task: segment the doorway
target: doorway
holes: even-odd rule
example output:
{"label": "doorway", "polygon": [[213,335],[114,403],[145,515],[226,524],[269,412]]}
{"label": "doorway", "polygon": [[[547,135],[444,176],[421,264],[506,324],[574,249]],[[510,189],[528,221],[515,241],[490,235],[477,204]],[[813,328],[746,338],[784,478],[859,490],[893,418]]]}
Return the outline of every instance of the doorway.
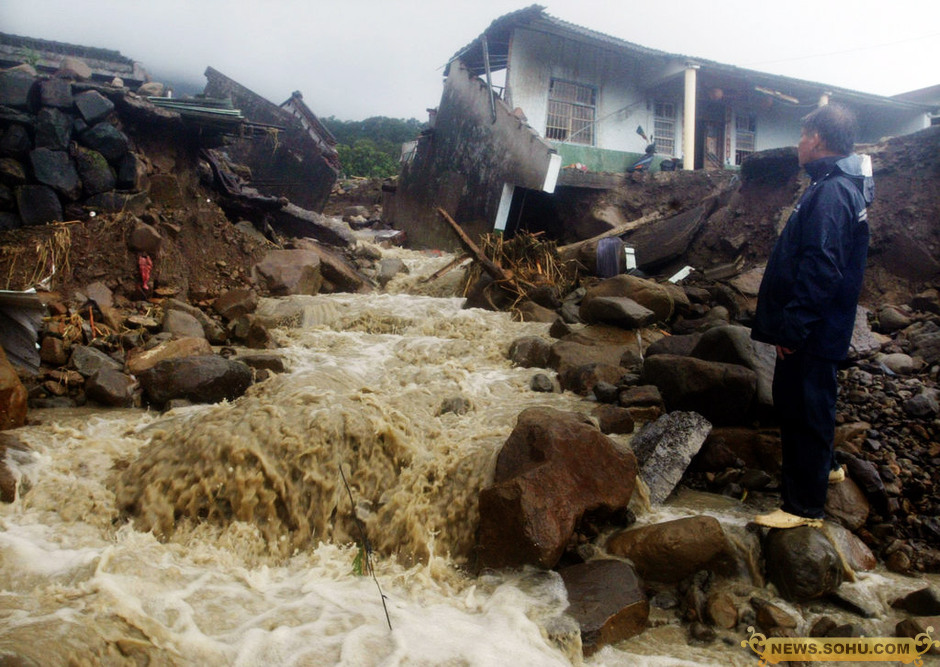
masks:
{"label": "doorway", "polygon": [[702,119],[696,125],[695,169],[715,170],[724,168],[724,121]]}

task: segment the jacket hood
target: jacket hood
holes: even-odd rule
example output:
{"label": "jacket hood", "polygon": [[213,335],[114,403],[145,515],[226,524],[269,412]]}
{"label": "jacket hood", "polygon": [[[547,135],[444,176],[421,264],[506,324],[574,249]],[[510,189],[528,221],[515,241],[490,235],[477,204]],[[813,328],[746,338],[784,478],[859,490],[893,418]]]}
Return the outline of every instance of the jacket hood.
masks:
{"label": "jacket hood", "polygon": [[874,196],[874,183],[871,158],[867,155],[852,154],[836,161],[835,166],[854,183],[861,193],[867,206],[872,203]]}

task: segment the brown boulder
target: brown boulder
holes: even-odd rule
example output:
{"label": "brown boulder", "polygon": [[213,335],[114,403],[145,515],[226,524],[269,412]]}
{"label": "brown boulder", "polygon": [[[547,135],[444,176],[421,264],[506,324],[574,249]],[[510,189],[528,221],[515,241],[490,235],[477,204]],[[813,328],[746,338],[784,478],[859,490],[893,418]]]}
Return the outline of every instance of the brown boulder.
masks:
{"label": "brown boulder", "polygon": [[721,525],[714,517],[704,515],[678,519],[657,524],[645,526],[617,533],[607,541],[607,551],[613,555],[629,558],[634,564],[638,572],[644,579],[669,583],[677,582],[705,568],[727,549],[727,541]]}
{"label": "brown boulder", "polygon": [[565,341],[559,341],[552,345],[549,353],[548,366],[561,374],[567,370],[594,363],[617,367],[621,365],[621,357],[630,347],[623,345],[587,345],[575,342]]}
{"label": "brown boulder", "polygon": [[693,469],[706,472],[720,472],[729,467],[744,467],[758,469],[773,473],[780,471],[781,461],[780,439],[778,434],[741,427],[724,427],[713,429],[693,462]]}
{"label": "brown boulder", "polygon": [[508,358],[512,361],[515,366],[530,368],[534,367],[541,368],[547,367],[550,353],[550,344],[544,339],[538,336],[527,336],[514,340],[509,349]]}
{"label": "brown boulder", "polygon": [[870,512],[870,504],[864,494],[858,486],[849,476],[842,483],[829,485],[825,506],[826,513],[850,530],[856,530],[864,525]]}
{"label": "brown boulder", "polygon": [[256,309],[258,305],[258,296],[253,290],[242,288],[227,291],[222,294],[214,301],[212,306],[215,312],[227,320],[234,320],[241,316],[253,313]]}
{"label": "brown boulder", "polygon": [[618,366],[601,363],[591,363],[580,366],[574,367],[567,367],[558,374],[559,383],[563,390],[571,391],[583,396],[589,395],[597,384],[603,383],[614,385],[627,373],[627,369]]}
{"label": "brown boulder", "polygon": [[854,572],[873,570],[877,564],[876,557],[865,543],[853,533],[839,524],[828,522],[824,525],[824,530],[830,542],[834,545],[848,567]]}
{"label": "brown boulder", "polygon": [[325,281],[329,282],[333,287],[333,291],[360,293],[370,292],[373,288],[367,278],[358,271],[355,266],[340,253],[327,248],[310,239],[299,239],[294,242],[297,248],[315,253],[320,261],[320,271]]}
{"label": "brown boulder", "polygon": [[771,529],[764,540],[763,547],[767,576],[780,592],[781,596],[788,600],[803,601],[820,598],[833,592],[842,584],[845,572],[842,559],[833,543],[818,529],[806,526],[787,529]]}
{"label": "brown boulder", "polygon": [[621,274],[600,282],[587,290],[581,304],[582,312],[591,307],[590,303],[593,299],[601,297],[625,297],[654,312],[655,321],[669,321],[676,312],[676,306],[675,299],[679,292],[667,288],[653,281],[626,274]]}
{"label": "brown boulder", "polygon": [[514,320],[525,322],[532,322],[553,323],[558,317],[558,313],[552,310],[527,299],[520,303],[513,311],[513,316]]}
{"label": "brown boulder", "polygon": [[642,583],[631,564],[616,560],[595,560],[565,568],[559,571],[567,589],[569,604],[567,611],[580,625],[584,656],[588,656],[604,646],[618,642],[641,633],[646,628],[649,615],[649,603],[643,589]]}
{"label": "brown boulder", "polygon": [[602,404],[596,407],[592,412],[592,414],[598,422],[600,430],[606,434],[625,434],[634,432],[635,423],[630,411],[626,408],[612,405]]}
{"label": "brown boulder", "polygon": [[739,613],[733,597],[729,594],[725,592],[715,592],[708,595],[706,602],[706,611],[707,619],[711,624],[720,628],[730,630],[735,628],[739,617]]}
{"label": "brown boulder", "polygon": [[8,360],[2,347],[0,347],[0,430],[22,427],[26,423],[27,405],[27,391],[20,380],[14,368]]}
{"label": "brown boulder", "polygon": [[484,567],[512,567],[531,564],[549,568],[557,563],[583,514],[595,510],[614,510],[626,507],[634,489],[637,469],[636,460],[632,452],[619,450],[611,440],[579,414],[540,407],[524,410],[498,456],[493,485],[480,491],[480,522],[478,538],[480,561]]}
{"label": "brown boulder", "polygon": [[729,425],[740,423],[750,411],[757,391],[758,378],[755,372],[747,368],[733,364],[706,361],[694,358],[663,354],[648,358],[644,364],[640,382],[657,385],[669,411],[681,410],[698,412],[715,425]]}
{"label": "brown boulder", "polygon": [[308,250],[272,250],[257,264],[253,267],[252,273],[273,295],[280,296],[299,294],[314,295],[318,293],[323,281],[321,273],[321,264],[318,253]]}

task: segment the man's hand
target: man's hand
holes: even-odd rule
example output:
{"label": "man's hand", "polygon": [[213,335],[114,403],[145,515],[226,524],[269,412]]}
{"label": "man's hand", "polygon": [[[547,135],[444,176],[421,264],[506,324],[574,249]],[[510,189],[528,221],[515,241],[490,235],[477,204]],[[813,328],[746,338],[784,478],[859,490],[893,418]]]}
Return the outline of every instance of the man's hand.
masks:
{"label": "man's hand", "polygon": [[793,354],[795,350],[783,347],[784,346],[777,345],[776,347],[777,359],[783,359],[787,356]]}

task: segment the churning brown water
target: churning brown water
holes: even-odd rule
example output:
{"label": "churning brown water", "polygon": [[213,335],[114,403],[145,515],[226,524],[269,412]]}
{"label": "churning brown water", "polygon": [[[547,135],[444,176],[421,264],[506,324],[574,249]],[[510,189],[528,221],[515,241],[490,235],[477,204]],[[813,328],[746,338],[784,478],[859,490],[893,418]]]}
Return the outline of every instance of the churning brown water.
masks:
{"label": "churning brown water", "polygon": [[[571,394],[538,394],[527,387],[534,370],[513,368],[505,356],[511,341],[524,334],[547,335],[547,325],[513,323],[506,314],[461,309],[461,299],[438,295],[418,281],[452,259],[401,252],[412,273],[396,280],[390,294],[319,296],[267,302],[261,308],[299,326],[277,329],[291,371],[257,385],[236,402],[157,413],[134,411],[49,410],[30,413],[35,423],[16,433],[32,450],[8,454],[22,491],[15,503],[0,508],[0,655],[17,655],[28,665],[564,665],[581,662],[577,639],[563,618],[567,595],[558,575],[531,571],[471,577],[463,572],[473,546],[478,491],[490,481],[497,453],[524,407],[540,405],[587,412],[592,405]],[[688,646],[685,630],[666,613],[654,612],[655,628],[619,646],[604,648],[585,662],[591,665],[755,664],[757,657],[736,645]],[[654,521],[704,511],[719,517],[731,532],[743,530],[746,515],[724,501],[712,505],[705,496],[688,495],[640,519]],[[357,575],[357,516],[373,546],[377,581],[386,596],[391,632],[375,580]],[[874,573],[857,585],[867,596],[885,597],[893,581]],[[355,506],[342,480],[343,469]]]}

